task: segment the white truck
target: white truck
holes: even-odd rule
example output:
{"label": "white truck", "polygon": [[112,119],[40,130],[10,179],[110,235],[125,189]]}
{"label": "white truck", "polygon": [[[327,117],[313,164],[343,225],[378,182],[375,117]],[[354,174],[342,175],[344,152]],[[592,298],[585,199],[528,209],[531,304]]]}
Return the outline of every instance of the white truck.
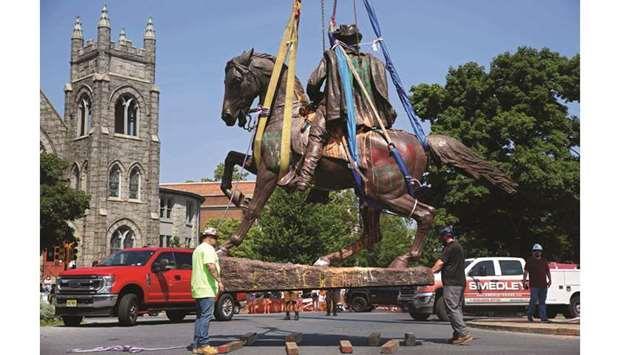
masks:
{"label": "white truck", "polygon": [[[465,259],[465,268],[466,280],[464,292],[464,313],[471,313],[491,312],[498,313],[509,311],[516,312],[522,312],[526,310],[529,303],[529,289],[525,289],[522,283],[523,273],[525,262],[522,258],[508,257],[484,257]],[[552,282],[547,295],[547,311],[549,318],[553,318],[558,314],[562,314],[567,318],[580,317],[580,270],[576,264],[566,264],[549,262]],[[444,321],[448,321],[442,294],[442,286],[440,273],[436,273],[434,285],[419,287],[411,297],[409,311],[412,317],[417,320],[426,320],[432,313]]]}

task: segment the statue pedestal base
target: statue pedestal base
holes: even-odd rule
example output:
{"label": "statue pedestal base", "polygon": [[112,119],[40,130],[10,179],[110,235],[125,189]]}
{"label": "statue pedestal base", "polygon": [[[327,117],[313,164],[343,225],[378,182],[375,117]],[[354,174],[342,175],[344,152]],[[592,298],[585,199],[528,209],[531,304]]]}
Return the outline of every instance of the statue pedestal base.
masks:
{"label": "statue pedestal base", "polygon": [[428,285],[433,284],[434,278],[430,268],[421,266],[405,269],[374,268],[358,267],[335,267],[311,266],[287,263],[285,264],[230,257],[221,257],[220,261],[222,277],[225,290],[229,292],[244,291],[254,292],[258,291],[345,288],[380,287],[389,286],[405,286]]}

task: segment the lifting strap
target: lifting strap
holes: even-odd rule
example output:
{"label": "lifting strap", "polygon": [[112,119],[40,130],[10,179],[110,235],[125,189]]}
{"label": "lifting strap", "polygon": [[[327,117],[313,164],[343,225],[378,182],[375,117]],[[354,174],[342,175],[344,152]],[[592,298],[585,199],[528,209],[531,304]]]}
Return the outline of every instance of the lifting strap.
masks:
{"label": "lifting strap", "polygon": [[356,135],[356,113],[353,98],[353,90],[352,86],[351,73],[357,74],[352,66],[347,65],[346,53],[340,44],[336,42],[335,50],[337,58],[337,63],[342,89],[344,95],[346,107],[347,120],[346,123],[348,140],[348,145],[351,167],[355,183],[355,189],[357,194],[360,198],[360,200],[364,200],[364,190],[362,184],[362,179],[359,170]]}
{"label": "lifting strap", "polygon": [[292,122],[292,106],[295,93],[295,81],[296,63],[298,39],[298,29],[301,7],[301,0],[293,0],[292,11],[280,43],[278,53],[270,79],[266,95],[262,105],[263,109],[259,115],[258,120],[257,130],[255,134],[253,148],[254,157],[257,167],[261,159],[261,150],[262,140],[267,122],[271,112],[271,108],[284,63],[288,58],[288,69],[286,81],[284,113],[280,151],[279,174],[281,178],[287,171],[290,160],[291,130]]}
{"label": "lifting strap", "polygon": [[415,135],[425,148],[428,149],[427,138],[422,128],[419,118],[415,116],[414,112],[401,80],[391,59],[388,48],[382,36],[380,25],[373,8],[369,0],[363,0],[366,9],[373,29],[376,36],[377,37],[374,42],[380,46],[386,63],[386,67],[391,76],[393,82],[396,88],[399,98],[408,117]]}
{"label": "lifting strap", "polygon": [[[356,141],[356,124],[354,107],[352,93],[352,85],[350,80],[351,76],[349,76],[346,70],[339,68],[346,65],[348,70],[354,79],[364,98],[371,108],[371,110],[382,131],[387,142],[390,152],[404,177],[408,193],[413,197],[415,192],[415,179],[410,175],[407,167],[402,158],[400,153],[391,139],[388,131],[383,123],[379,114],[373,102],[351,60],[342,47],[341,42],[336,42],[335,49],[337,54],[340,77],[343,84],[343,90],[345,93],[345,100],[347,107],[348,124],[347,124],[349,139],[349,148],[351,151],[351,156],[358,168]],[[356,176],[356,185],[359,179]],[[351,132],[351,121],[353,126]],[[354,176],[357,174],[354,169]],[[353,117],[351,117],[351,112],[353,112]],[[359,185],[361,188],[361,181]]]}

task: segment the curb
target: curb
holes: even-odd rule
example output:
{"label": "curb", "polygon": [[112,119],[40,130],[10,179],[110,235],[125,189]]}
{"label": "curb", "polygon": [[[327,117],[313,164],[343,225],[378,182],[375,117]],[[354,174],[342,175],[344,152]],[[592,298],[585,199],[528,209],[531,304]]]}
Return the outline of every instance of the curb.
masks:
{"label": "curb", "polygon": [[570,336],[580,336],[580,329],[558,327],[550,328],[524,327],[523,326],[507,325],[492,324],[484,322],[466,322],[467,326],[474,328],[477,328],[491,330],[497,330],[517,332],[537,334],[557,335]]}

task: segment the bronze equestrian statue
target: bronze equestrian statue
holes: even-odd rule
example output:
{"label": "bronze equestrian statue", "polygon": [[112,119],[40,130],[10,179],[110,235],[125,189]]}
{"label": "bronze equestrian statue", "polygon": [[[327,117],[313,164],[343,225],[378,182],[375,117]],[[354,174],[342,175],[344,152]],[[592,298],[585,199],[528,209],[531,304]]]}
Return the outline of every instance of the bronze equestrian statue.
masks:
{"label": "bronze equestrian statue", "polygon": [[[280,184],[289,187],[294,187],[298,190],[305,191],[309,185],[322,154],[324,146],[331,135],[344,130],[346,117],[346,107],[341,89],[340,77],[337,66],[337,59],[335,50],[331,49],[324,52],[323,58],[308,80],[306,92],[311,102],[309,107],[316,108],[316,113],[310,127],[308,142],[301,169],[291,169],[289,176],[283,178]],[[358,51],[362,35],[355,25],[342,25],[332,33],[334,38],[342,43],[345,51],[350,58],[365,87],[366,91],[370,94],[380,116],[384,127],[390,128],[396,119],[396,113],[388,98],[388,90],[386,73],[384,64],[371,54]],[[356,117],[357,132],[363,132],[380,128],[368,102],[362,95],[359,90],[354,90],[353,95]],[[325,81],[325,92],[320,91]]]}
{"label": "bronze equestrian statue", "polygon": [[[417,223],[415,238],[408,252],[396,258],[388,267],[407,268],[410,261],[419,259],[424,241],[432,225],[434,208],[418,200],[409,194],[403,176],[389,153],[387,143],[381,132],[370,130],[357,135],[360,154],[360,170],[363,176],[365,197],[377,203],[361,205],[363,234],[361,239],[342,249],[320,258],[315,265],[326,265],[349,257],[364,248],[372,248],[381,238],[379,224],[381,208],[389,210],[401,216],[415,219]],[[274,190],[278,184],[280,146],[285,96],[286,68],[283,68],[275,98],[271,108],[262,143],[260,163],[240,152],[230,151],[226,157],[221,189],[236,206],[243,208],[243,219],[237,231],[217,252],[226,256],[231,248],[240,244]],[[500,171],[457,140],[444,135],[431,135],[427,138],[429,157],[415,135],[399,130],[389,130],[389,135],[401,154],[410,174],[419,182],[425,170],[428,158],[457,168],[476,179],[482,178],[508,193],[516,193],[516,184]],[[245,126],[252,102],[257,97],[263,102],[276,58],[268,54],[256,53],[251,49],[232,59],[225,66],[225,92],[221,117],[228,126]],[[304,156],[306,141],[310,141],[310,149],[321,151],[312,145],[318,141],[324,142],[324,134],[320,129],[313,128],[313,122],[317,115],[329,113],[331,108],[322,100],[313,115],[308,118],[301,115],[310,105],[300,82],[296,78],[291,145],[295,157],[289,165],[289,177],[295,176],[293,171],[300,165],[296,162]],[[332,191],[353,188],[355,183],[346,158],[323,156],[316,164],[312,194],[316,191]],[[242,192],[232,190],[232,174],[236,164],[258,176],[252,199],[244,197]],[[381,112],[387,113],[386,122],[390,120],[390,106]],[[309,133],[306,120],[311,120]],[[314,159],[315,152],[310,152],[310,159]]]}

